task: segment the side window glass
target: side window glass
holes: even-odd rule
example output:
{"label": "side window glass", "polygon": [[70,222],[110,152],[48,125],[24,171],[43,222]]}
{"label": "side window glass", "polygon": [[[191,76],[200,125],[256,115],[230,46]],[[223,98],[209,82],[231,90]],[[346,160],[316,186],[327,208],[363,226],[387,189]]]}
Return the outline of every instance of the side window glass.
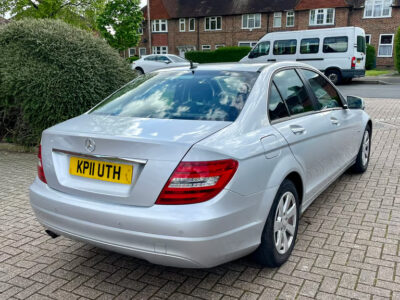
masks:
{"label": "side window glass", "polygon": [[274,42],[274,46],[273,53],[275,55],[292,55],[296,53],[297,41],[298,40],[279,40]]}
{"label": "side window glass", "polygon": [[144,60],[149,61],[155,61],[155,56],[149,56],[144,59]]}
{"label": "side window glass", "polygon": [[335,89],[332,84],[331,84],[319,74],[309,70],[302,70],[304,76],[309,83],[317,99],[321,110],[326,109],[332,108],[341,107],[340,103],[341,103],[340,97]]}
{"label": "side window glass", "polygon": [[262,42],[257,45],[252,51],[252,57],[254,58],[262,56],[268,55],[270,50],[270,42],[268,41],[266,42]]}
{"label": "side window glass", "polygon": [[276,74],[273,79],[279,92],[283,99],[285,101],[291,115],[312,111],[314,110],[313,104],[303,83],[298,75],[294,69],[282,71]]}
{"label": "side window glass", "polygon": [[269,116],[271,121],[276,120],[282,118],[288,117],[289,115],[287,108],[278,91],[274,83],[272,83],[272,88],[271,86],[270,93],[268,102],[268,106]]}
{"label": "side window glass", "polygon": [[170,60],[165,56],[158,56],[157,59],[157,61],[165,62],[169,62]]}
{"label": "side window glass", "polygon": [[324,53],[330,53],[347,52],[348,48],[348,38],[347,36],[344,36],[340,37],[329,37],[324,39],[323,50]]}
{"label": "side window glass", "polygon": [[319,39],[317,38],[306,38],[308,39],[303,39],[301,40],[300,53],[303,54],[309,54],[318,53],[319,51]]}

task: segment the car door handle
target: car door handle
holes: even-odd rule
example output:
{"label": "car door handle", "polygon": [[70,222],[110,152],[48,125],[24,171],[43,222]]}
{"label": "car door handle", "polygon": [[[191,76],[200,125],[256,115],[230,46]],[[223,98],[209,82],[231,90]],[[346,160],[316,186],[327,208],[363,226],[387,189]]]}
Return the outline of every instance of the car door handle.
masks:
{"label": "car door handle", "polygon": [[293,125],[291,126],[290,127],[290,128],[295,135],[299,135],[305,133],[305,128],[302,127],[297,125]]}
{"label": "car door handle", "polygon": [[335,125],[339,126],[340,124],[339,120],[335,118],[331,118],[331,122],[334,126]]}

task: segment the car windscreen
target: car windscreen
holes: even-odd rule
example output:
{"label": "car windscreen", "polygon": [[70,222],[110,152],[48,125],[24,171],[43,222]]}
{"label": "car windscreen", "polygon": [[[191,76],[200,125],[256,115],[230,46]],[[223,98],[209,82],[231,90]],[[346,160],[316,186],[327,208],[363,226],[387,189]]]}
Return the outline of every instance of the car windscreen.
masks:
{"label": "car windscreen", "polygon": [[154,72],[140,76],[110,96],[89,112],[95,114],[130,117],[145,118],[172,119],[225,121],[233,121],[238,117],[259,74],[255,72],[240,72],[224,71],[189,70],[183,71]]}
{"label": "car windscreen", "polygon": [[178,56],[172,56],[172,55],[168,57],[174,62],[181,63],[188,62],[187,60]]}

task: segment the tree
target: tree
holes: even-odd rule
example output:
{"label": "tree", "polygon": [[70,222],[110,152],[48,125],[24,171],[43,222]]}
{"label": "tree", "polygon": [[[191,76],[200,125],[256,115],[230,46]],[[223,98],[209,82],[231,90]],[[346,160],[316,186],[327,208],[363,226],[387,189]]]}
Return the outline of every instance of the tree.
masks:
{"label": "tree", "polygon": [[394,47],[394,51],[395,67],[400,74],[400,27],[399,27],[396,34],[395,38]]}
{"label": "tree", "polygon": [[0,136],[6,134],[7,139],[25,145],[36,145],[40,140],[41,133],[44,129],[85,112],[113,92],[134,78],[135,74],[126,60],[104,40],[97,37],[91,33],[67,24],[59,20],[43,19],[25,19],[14,21],[0,27]]}
{"label": "tree", "polygon": [[138,44],[140,37],[139,31],[141,28],[143,19],[143,15],[140,6],[140,0],[112,0],[106,3],[105,8],[98,18],[97,21],[98,28],[102,35],[108,42],[113,47],[119,50],[124,50],[130,47],[136,46]]}
{"label": "tree", "polygon": [[103,9],[107,0],[2,0],[0,3],[0,15],[4,15],[5,13],[10,12],[16,20],[29,17],[29,18],[42,19],[60,19],[72,25],[80,27],[87,30],[96,30],[96,19]]}

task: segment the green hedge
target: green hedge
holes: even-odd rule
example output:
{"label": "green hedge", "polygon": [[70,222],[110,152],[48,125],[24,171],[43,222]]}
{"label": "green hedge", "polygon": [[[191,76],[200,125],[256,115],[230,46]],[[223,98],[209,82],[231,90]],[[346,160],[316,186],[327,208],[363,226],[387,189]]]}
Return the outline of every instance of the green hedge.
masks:
{"label": "green hedge", "polygon": [[375,69],[376,65],[376,52],[375,48],[371,45],[368,44],[367,46],[366,53],[366,62],[365,66],[366,70],[370,70]]}
{"label": "green hedge", "polygon": [[185,53],[185,58],[194,62],[201,63],[206,63],[229,62],[237,62],[249,53],[251,49],[250,47],[224,47],[218,49],[214,51],[191,51]]}
{"label": "green hedge", "polygon": [[139,59],[139,57],[137,56],[130,56],[132,57],[128,57],[127,60],[130,64],[131,63]]}
{"label": "green hedge", "polygon": [[400,27],[399,27],[395,36],[394,47],[394,51],[395,67],[400,74]]}
{"label": "green hedge", "polygon": [[42,131],[53,125],[83,113],[114,91],[129,81],[135,76],[127,61],[123,58],[103,40],[88,32],[72,27],[61,21],[25,19],[20,21],[14,21],[0,27],[0,123],[0,141],[4,139],[28,146],[38,144]]}

